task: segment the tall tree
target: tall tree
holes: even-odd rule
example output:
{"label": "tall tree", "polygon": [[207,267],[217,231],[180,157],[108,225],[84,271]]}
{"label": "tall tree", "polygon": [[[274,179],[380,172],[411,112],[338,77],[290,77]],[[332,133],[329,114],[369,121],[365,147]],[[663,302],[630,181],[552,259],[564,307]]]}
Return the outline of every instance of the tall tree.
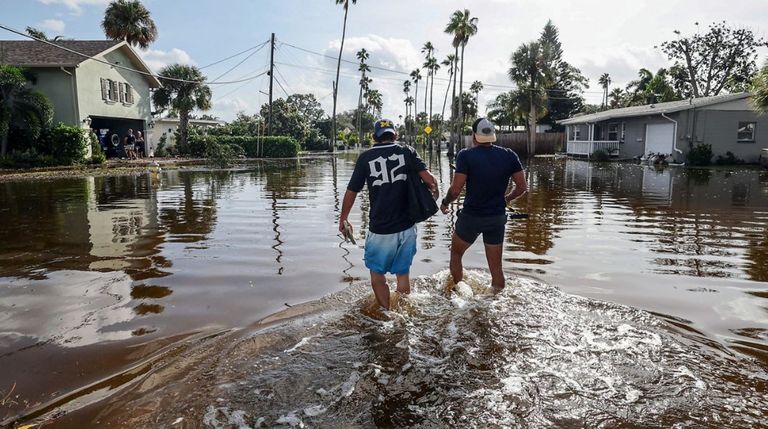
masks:
{"label": "tall tree", "polygon": [[544,27],[539,40],[543,50],[551,76],[551,81],[546,87],[546,114],[541,117],[539,122],[551,126],[555,131],[563,128],[558,121],[568,118],[580,111],[584,101],[582,94],[584,89],[588,87],[588,79],[582,75],[579,69],[573,66],[563,59],[563,48],[559,38],[559,31],[550,19]]}
{"label": "tall tree", "polygon": [[641,105],[679,100],[683,98],[675,89],[669,77],[667,70],[663,68],[659,69],[655,75],[650,71],[643,68],[638,73],[638,79],[628,83],[627,88],[628,97],[627,104],[631,106],[636,105]]}
{"label": "tall tree", "polygon": [[[461,47],[460,62],[461,60],[459,83],[459,99],[463,100],[464,53],[465,48],[470,38],[476,34],[478,30],[478,18],[471,17],[469,9],[465,9],[464,11],[458,10],[453,13],[445,30],[445,32],[454,36],[453,45],[456,48]],[[459,119],[463,118],[462,107],[462,103],[458,103],[458,113],[457,115]],[[460,140],[463,133],[464,123],[459,124],[458,133]],[[452,145],[449,148],[449,156],[454,153]]]}
{"label": "tall tree", "polygon": [[427,111],[429,93],[428,89],[430,84],[430,79],[432,75],[430,67],[430,62],[433,57],[434,48],[433,44],[429,41],[427,41],[422,48],[421,51],[425,56],[425,61],[422,66],[426,72],[425,81],[424,111]]}
{"label": "tall tree", "polygon": [[609,88],[611,81],[610,75],[607,73],[603,73],[598,80],[598,84],[599,83],[603,89],[603,97],[602,104],[605,108],[608,104],[608,98]]}
{"label": "tall tree", "polygon": [[625,103],[626,96],[624,91],[620,88],[614,88],[609,95],[609,107],[613,109],[623,107]]}
{"label": "tall tree", "polygon": [[[414,98],[415,102],[414,107],[415,107],[414,118],[415,123],[418,115],[418,94],[419,82],[422,78],[420,71],[420,69],[414,69],[410,74],[411,79],[415,85],[415,94]],[[416,131],[414,128],[414,139],[415,137]]]}
{"label": "tall tree", "polygon": [[[178,112],[180,121],[179,126],[180,143],[185,146],[187,142],[190,113],[195,109],[205,111],[211,109],[211,90],[205,83],[206,77],[196,66],[173,64],[163,68],[160,72],[162,87],[156,90],[152,95],[152,100],[155,107],[161,112],[169,109]],[[180,79],[173,80],[165,78]]]}
{"label": "tall tree", "polygon": [[20,68],[0,64],[0,156],[6,155],[8,148],[8,135],[11,127],[23,128],[30,130],[33,136],[39,135],[40,131],[50,124],[53,114],[53,107],[46,97],[42,93],[30,89],[27,84],[33,77]]}
{"label": "tall tree", "polygon": [[444,101],[441,115],[441,119],[442,123],[445,123],[445,110],[446,108],[448,95],[451,89],[452,83],[452,79],[454,75],[455,71],[456,57],[454,54],[449,54],[446,59],[442,61],[441,65],[448,67],[448,85],[446,88],[446,92],[444,97]]}
{"label": "tall tree", "polygon": [[526,102],[528,98],[526,93],[522,88],[499,94],[494,101],[488,104],[488,118],[494,123],[500,126],[506,126],[510,129],[515,126],[525,124],[526,120],[526,115],[528,110]]}
{"label": "tall tree", "polygon": [[540,110],[545,109],[547,96],[546,89],[552,83],[552,71],[549,67],[551,62],[547,55],[551,52],[543,48],[539,41],[522,44],[511,56],[511,67],[508,73],[511,80],[520,88],[525,90],[528,96],[528,121],[529,135],[527,151],[529,156],[533,156],[535,152],[536,134],[536,124]]}
{"label": "tall tree", "polygon": [[470,87],[470,91],[474,96],[474,101],[476,106],[479,106],[479,94],[484,88],[483,83],[480,81],[475,80]]}
{"label": "tall tree", "polygon": [[156,40],[158,33],[157,27],[151,17],[150,13],[139,0],[113,0],[106,9],[104,18],[102,22],[102,27],[107,37],[114,40],[123,40],[134,46],[138,46],[142,48],[148,48],[149,45]]}
{"label": "tall tree", "polygon": [[371,113],[375,116],[380,116],[382,112],[383,108],[383,102],[382,95],[379,90],[375,89],[368,91],[367,97],[368,103],[371,108],[372,112]]}
{"label": "tall tree", "polygon": [[404,124],[405,124],[406,135],[402,136],[405,138],[409,132],[408,126],[409,108],[409,96],[411,85],[411,81],[406,79],[403,83],[403,91],[406,97],[404,101],[406,109],[405,114]]}
{"label": "tall tree", "polygon": [[362,142],[363,137],[362,124],[362,107],[363,93],[370,83],[370,79],[367,77],[367,73],[370,72],[370,68],[367,63],[366,63],[370,56],[365,48],[364,48],[357,52],[356,56],[360,62],[358,70],[361,72],[360,87],[358,106],[358,119],[356,127],[358,131],[358,142]]}
{"label": "tall tree", "polygon": [[336,5],[342,5],[344,10],[344,15],[342,36],[339,54],[337,62],[336,78],[334,82],[333,93],[332,129],[331,146],[331,150],[335,152],[337,133],[337,124],[336,117],[339,80],[341,62],[345,40],[348,15],[350,1],[353,5],[356,4],[357,0],[334,0]]}
{"label": "tall tree", "polygon": [[757,69],[757,49],[767,45],[765,39],[755,35],[751,29],[731,27],[724,21],[710,25],[707,32],[703,33],[698,32],[690,36],[681,36],[681,31],[675,30],[676,39],[664,42],[659,47],[682,73],[677,75],[685,85],[684,97],[703,97],[717,95],[724,91],[729,92],[743,91],[748,88],[751,80]]}
{"label": "tall tree", "polygon": [[768,113],[768,61],[753,79],[751,90],[753,94],[752,101],[757,110],[763,113]]}

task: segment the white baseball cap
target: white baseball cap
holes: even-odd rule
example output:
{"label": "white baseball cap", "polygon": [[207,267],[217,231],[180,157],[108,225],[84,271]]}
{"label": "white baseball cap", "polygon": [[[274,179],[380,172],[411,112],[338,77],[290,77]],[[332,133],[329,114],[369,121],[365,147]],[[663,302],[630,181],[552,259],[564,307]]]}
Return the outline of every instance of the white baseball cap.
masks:
{"label": "white baseball cap", "polygon": [[491,122],[485,118],[479,118],[473,123],[472,130],[474,134],[476,140],[480,143],[491,143],[496,142],[495,126]]}

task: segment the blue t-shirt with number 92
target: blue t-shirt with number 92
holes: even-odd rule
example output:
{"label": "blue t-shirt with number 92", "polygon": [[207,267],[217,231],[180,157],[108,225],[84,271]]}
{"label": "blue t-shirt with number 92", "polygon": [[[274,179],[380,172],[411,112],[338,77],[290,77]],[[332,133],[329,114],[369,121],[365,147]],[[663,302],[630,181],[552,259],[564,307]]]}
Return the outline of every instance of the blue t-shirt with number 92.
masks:
{"label": "blue t-shirt with number 92", "polygon": [[426,166],[412,147],[393,143],[375,145],[370,149],[360,155],[356,163],[354,171],[348,185],[347,189],[358,194],[367,183],[370,198],[369,219],[370,217],[369,231],[378,234],[391,234],[401,232],[413,226],[413,222],[408,219],[407,210],[408,199],[407,192],[408,168],[417,173],[424,170]]}

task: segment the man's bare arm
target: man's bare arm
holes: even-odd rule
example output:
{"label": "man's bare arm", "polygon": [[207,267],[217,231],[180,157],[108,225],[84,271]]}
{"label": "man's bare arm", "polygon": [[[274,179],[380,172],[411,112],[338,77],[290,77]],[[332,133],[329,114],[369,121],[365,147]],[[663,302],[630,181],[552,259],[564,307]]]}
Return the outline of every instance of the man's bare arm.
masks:
{"label": "man's bare arm", "polygon": [[342,205],[341,214],[339,220],[339,231],[343,233],[344,231],[344,221],[348,221],[348,216],[353,206],[356,199],[357,193],[347,190],[344,196]]}
{"label": "man's bare arm", "polygon": [[505,195],[505,200],[507,204],[508,204],[515,200],[526,193],[528,189],[527,183],[524,171],[520,171],[513,174],[512,179],[514,185],[514,189],[509,194]]}
{"label": "man's bare arm", "polygon": [[447,195],[443,199],[441,203],[441,210],[443,213],[447,213],[447,206],[452,202],[456,200],[459,196],[466,183],[467,175],[462,173],[455,173],[451,185],[448,190]]}

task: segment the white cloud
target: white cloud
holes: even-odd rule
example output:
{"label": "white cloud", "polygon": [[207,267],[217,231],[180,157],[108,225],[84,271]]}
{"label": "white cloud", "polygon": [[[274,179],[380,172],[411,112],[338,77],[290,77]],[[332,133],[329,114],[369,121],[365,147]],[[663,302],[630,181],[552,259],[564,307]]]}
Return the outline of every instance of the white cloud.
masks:
{"label": "white cloud", "polygon": [[195,63],[187,52],[181,49],[174,48],[169,51],[151,49],[143,50],[139,50],[139,54],[152,71],[156,73],[165,66],[176,63],[183,64],[194,65]]}
{"label": "white cloud", "polygon": [[46,5],[61,5],[65,6],[73,12],[73,13],[78,14],[82,13],[82,6],[89,6],[98,5],[96,6],[106,5],[110,0],[37,0]]}
{"label": "white cloud", "polygon": [[64,31],[66,26],[62,20],[54,19],[47,19],[37,24],[37,26],[40,30],[47,31],[53,33],[57,33],[51,35],[52,37],[57,35],[61,35]]}
{"label": "white cloud", "polygon": [[213,109],[209,112],[206,113],[212,114],[226,120],[233,120],[239,112],[245,112],[249,114],[257,113],[260,106],[252,106],[251,104],[239,97],[225,99],[217,102],[214,97]]}

